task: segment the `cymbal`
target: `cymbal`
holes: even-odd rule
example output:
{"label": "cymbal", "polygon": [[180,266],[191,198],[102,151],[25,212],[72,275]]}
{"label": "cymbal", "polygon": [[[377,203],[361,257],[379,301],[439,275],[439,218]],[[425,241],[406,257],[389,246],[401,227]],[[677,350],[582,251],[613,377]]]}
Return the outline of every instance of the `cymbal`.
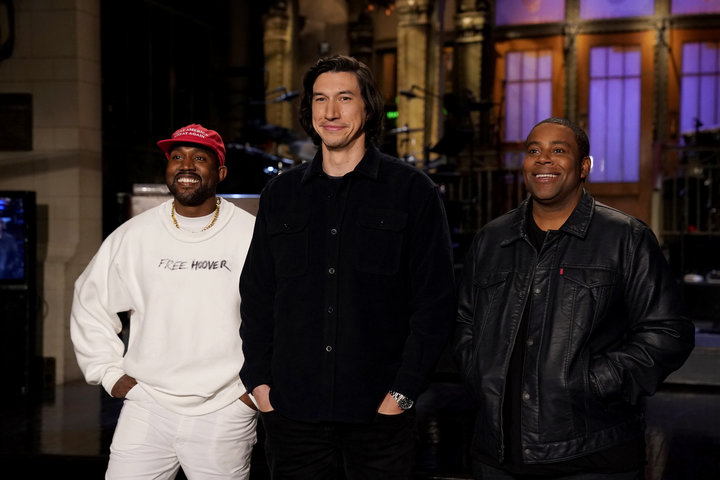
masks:
{"label": "cymbal", "polygon": [[388,134],[394,135],[395,134],[406,133],[423,131],[425,129],[421,128],[409,128],[406,124],[405,126],[393,129],[389,131],[388,130]]}

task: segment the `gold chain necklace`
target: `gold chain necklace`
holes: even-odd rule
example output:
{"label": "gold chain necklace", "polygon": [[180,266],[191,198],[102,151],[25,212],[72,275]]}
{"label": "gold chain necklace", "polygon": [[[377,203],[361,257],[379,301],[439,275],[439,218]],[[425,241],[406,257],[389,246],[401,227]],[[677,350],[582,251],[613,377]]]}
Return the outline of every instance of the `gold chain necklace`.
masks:
{"label": "gold chain necklace", "polygon": [[[207,230],[212,227],[215,223],[218,217],[220,206],[220,202],[221,204],[220,198],[216,198],[216,207],[213,216],[211,220],[205,227],[201,229],[201,232]],[[175,200],[173,200],[171,208],[171,217],[173,222],[175,226],[178,230],[182,230],[178,223],[175,213]]]}

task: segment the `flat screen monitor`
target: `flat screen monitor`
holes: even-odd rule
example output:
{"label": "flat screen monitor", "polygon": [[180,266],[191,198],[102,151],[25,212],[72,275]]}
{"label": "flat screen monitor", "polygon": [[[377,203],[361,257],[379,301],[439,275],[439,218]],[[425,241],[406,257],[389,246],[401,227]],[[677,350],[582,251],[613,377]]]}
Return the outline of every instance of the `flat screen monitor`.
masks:
{"label": "flat screen monitor", "polygon": [[0,190],[0,286],[7,285],[26,285],[32,282],[35,266],[36,232],[36,196],[34,191],[20,191]]}

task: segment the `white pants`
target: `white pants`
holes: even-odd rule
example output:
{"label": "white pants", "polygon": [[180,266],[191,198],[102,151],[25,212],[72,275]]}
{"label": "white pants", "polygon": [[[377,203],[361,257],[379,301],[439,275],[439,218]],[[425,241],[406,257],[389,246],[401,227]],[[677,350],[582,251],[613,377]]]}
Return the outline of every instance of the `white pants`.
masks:
{"label": "white pants", "polygon": [[160,406],[140,387],[136,386],[131,389],[123,404],[110,448],[110,458],[106,476],[106,480],[125,479],[171,479],[175,477],[180,467],[188,479],[247,479],[249,475],[251,455],[256,439],[257,412],[246,405],[239,399],[221,410],[204,415],[196,416],[179,415]]}

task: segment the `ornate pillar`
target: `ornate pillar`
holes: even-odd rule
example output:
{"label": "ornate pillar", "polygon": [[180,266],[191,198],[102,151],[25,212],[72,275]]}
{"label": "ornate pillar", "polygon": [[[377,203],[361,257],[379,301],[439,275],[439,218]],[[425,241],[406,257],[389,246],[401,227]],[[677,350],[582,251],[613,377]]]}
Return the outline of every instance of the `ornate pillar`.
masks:
{"label": "ornate pillar", "polygon": [[[463,0],[457,3],[457,12],[455,18],[457,37],[455,41],[454,69],[456,73],[456,89],[458,94],[463,96],[468,100],[482,100],[483,73],[482,69],[484,40],[484,32],[487,12],[486,2],[475,0]],[[471,121],[474,128],[474,141],[479,144],[492,142],[492,131],[478,131],[486,122],[482,121],[480,109],[473,109],[470,113]]]}
{"label": "ornate pillar", "polygon": [[580,118],[580,113],[577,99],[578,97],[578,85],[577,70],[578,66],[577,43],[577,37],[581,30],[579,24],[580,18],[578,2],[568,2],[566,9],[566,21],[563,30],[563,52],[565,91],[565,102],[563,116],[578,123],[585,128],[587,128],[587,118]]}
{"label": "ornate pillar", "polygon": [[373,54],[374,27],[372,17],[365,11],[358,13],[356,20],[351,21],[348,27],[349,45],[349,54],[353,57],[369,66],[372,66]]}
{"label": "ornate pillar", "polygon": [[427,92],[432,92],[428,84],[432,71],[429,59],[433,57],[429,41],[431,25],[430,14],[433,0],[398,0],[396,4],[398,19],[397,50],[397,82],[399,91],[412,91],[417,97],[398,96],[398,127],[407,125],[409,132],[398,134],[397,141],[397,150],[400,157],[414,156],[416,165],[422,166],[426,139],[430,137],[433,129],[432,112],[434,112],[433,105],[440,100]]}
{"label": "ornate pillar", "polygon": [[283,87],[288,91],[293,90],[294,82],[294,36],[295,13],[294,2],[276,2],[270,9],[264,20],[264,50],[266,75],[265,82],[266,93],[274,90],[277,94],[268,96],[265,110],[267,123],[286,128],[292,128],[294,116],[293,105],[289,102],[272,100],[285,92],[276,90]]}

